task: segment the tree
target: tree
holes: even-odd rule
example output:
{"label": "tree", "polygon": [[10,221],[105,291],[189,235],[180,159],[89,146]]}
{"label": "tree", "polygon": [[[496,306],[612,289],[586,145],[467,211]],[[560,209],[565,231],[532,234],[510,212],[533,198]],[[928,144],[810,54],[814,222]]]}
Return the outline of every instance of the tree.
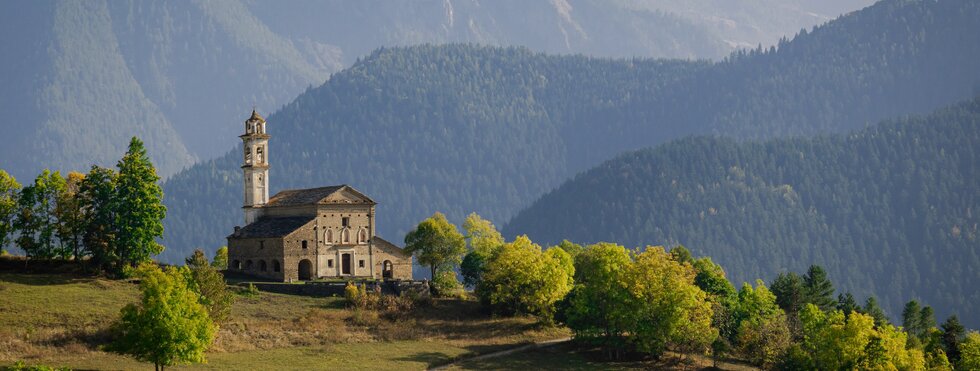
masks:
{"label": "tree", "polygon": [[495,312],[507,314],[533,314],[548,320],[553,318],[556,302],[564,297],[573,288],[574,266],[570,256],[561,249],[550,249],[543,252],[540,246],[533,243],[525,236],[519,236],[515,241],[504,245],[487,261],[477,293]]}
{"label": "tree", "polygon": [[222,270],[227,269],[228,265],[228,250],[227,246],[222,246],[216,250],[214,258],[211,265],[218,270]]}
{"label": "tree", "polygon": [[584,250],[583,246],[572,242],[564,238],[558,245],[554,246],[563,250],[567,253],[574,259]]}
{"label": "tree", "polygon": [[789,273],[780,273],[772,283],[771,290],[776,297],[776,302],[781,308],[791,316],[795,316],[805,303],[804,279],[795,273],[791,272]]}
{"label": "tree", "polygon": [[925,359],[921,350],[908,347],[906,334],[893,326],[885,325],[875,328],[873,319],[869,316],[861,313],[853,313],[848,318],[839,309],[829,313],[822,312],[815,304],[807,304],[801,311],[800,316],[804,334],[801,349],[806,355],[808,362],[800,362],[798,353],[791,354],[792,361],[798,364],[810,363],[815,369],[897,369],[920,370],[925,368]]}
{"label": "tree", "polygon": [[235,297],[228,291],[223,275],[214,267],[208,261],[206,256],[202,250],[196,249],[192,255],[184,260],[188,269],[190,288],[200,295],[200,303],[206,308],[211,319],[217,323],[223,322],[229,315]]}
{"label": "tree", "polygon": [[960,353],[958,362],[956,363],[957,369],[970,370],[980,370],[980,332],[972,331],[966,335],[963,341],[960,345]]}
{"label": "tree", "polygon": [[419,223],[416,228],[409,232],[405,238],[405,252],[415,255],[419,263],[430,267],[432,280],[436,277],[437,269],[441,267],[449,267],[460,264],[466,251],[466,246],[464,236],[458,232],[456,226],[450,223],[442,213],[436,212],[435,214]]}
{"label": "tree", "polygon": [[695,284],[705,292],[717,298],[717,300],[724,302],[735,297],[736,291],[734,287],[726,277],[725,272],[721,266],[715,263],[708,257],[702,257],[693,261],[693,266],[696,272],[695,280]]}
{"label": "tree", "polygon": [[158,183],[159,179],[142,143],[138,138],[133,137],[129,145],[128,151],[118,163],[119,173],[116,184],[116,226],[118,231],[117,240],[119,251],[120,263],[135,266],[143,262],[149,261],[151,257],[163,251],[164,247],[155,241],[164,234],[162,221],[166,215],[166,207],[162,204],[163,192]]}
{"label": "tree", "polygon": [[83,239],[87,221],[80,195],[81,185],[84,180],[85,175],[77,172],[70,172],[65,181],[65,186],[57,196],[55,212],[58,220],[57,233],[59,239],[65,247],[66,251],[70,251],[71,255],[79,262],[83,256]]}
{"label": "tree", "polygon": [[141,299],[138,304],[129,304],[123,308],[120,322],[115,325],[119,335],[109,349],[131,355],[140,360],[153,363],[158,371],[167,366],[185,363],[205,362],[205,352],[214,340],[216,328],[204,306],[199,303],[199,295],[191,289],[186,268],[169,267],[164,271],[154,265],[146,264],[139,268]]}
{"label": "tree", "polygon": [[834,289],[823,268],[817,265],[811,265],[803,278],[804,282],[804,302],[814,304],[824,311],[829,311],[834,309],[836,302],[833,298]]}
{"label": "tree", "polygon": [[920,311],[919,316],[919,322],[918,322],[920,331],[919,335],[920,339],[924,342],[928,336],[931,330],[937,326],[936,323],[934,312],[931,306],[923,306]]}
{"label": "tree", "polygon": [[622,246],[610,243],[599,243],[586,247],[575,259],[575,285],[568,297],[568,304],[563,314],[566,324],[574,333],[575,338],[604,346],[608,350],[616,354],[610,358],[618,358],[618,352],[625,344],[624,335],[628,334],[631,327],[632,314],[635,303],[627,286],[626,277],[627,273],[632,270],[632,260],[627,250]]}
{"label": "tree", "polygon": [[950,362],[957,364],[960,359],[960,345],[964,337],[965,329],[956,316],[952,314],[941,326],[942,336],[941,340],[943,348]]}
{"label": "tree", "polygon": [[482,218],[477,213],[470,213],[464,221],[463,225],[463,229],[471,251],[476,251],[484,256],[488,256],[499,247],[504,244],[504,240],[502,236],[491,222]]}
{"label": "tree", "polygon": [[902,325],[906,333],[907,333],[911,336],[918,337],[922,332],[920,323],[921,319],[921,309],[919,303],[915,300],[911,300],[905,304],[902,314]]}
{"label": "tree", "polygon": [[60,246],[56,245],[58,221],[55,210],[58,196],[65,187],[65,182],[58,171],[52,172],[46,169],[34,179],[34,183],[22,189],[18,202],[18,212],[14,227],[20,232],[16,242],[26,253],[30,258],[49,259],[63,255]]}
{"label": "tree", "polygon": [[465,220],[463,224],[463,228],[466,234],[465,237],[469,244],[469,251],[462,260],[461,269],[461,273],[464,278],[464,284],[471,286],[475,286],[479,283],[482,273],[484,265],[489,256],[504,243],[503,238],[491,222],[483,219],[477,213],[471,213]]}
{"label": "tree", "polygon": [[691,264],[694,260],[691,253],[688,249],[682,245],[677,245],[670,250],[671,257],[676,261],[682,263],[686,263]]}
{"label": "tree", "polygon": [[870,295],[866,300],[864,307],[862,309],[862,313],[866,314],[872,317],[874,321],[875,326],[878,327],[884,325],[889,324],[889,321],[882,308],[878,304],[876,298]]}
{"label": "tree", "polygon": [[846,315],[844,316],[848,316],[853,312],[858,311],[860,308],[857,303],[853,296],[850,292],[843,294],[839,294],[836,306],[836,309],[841,311]]}
{"label": "tree", "polygon": [[631,332],[630,341],[638,350],[659,357],[671,344],[685,351],[696,351],[705,350],[714,341],[718,334],[717,330],[711,327],[712,313],[711,305],[707,299],[707,294],[694,284],[695,271],[690,264],[683,264],[677,261],[661,247],[647,247],[645,251],[637,255],[634,261],[633,268],[626,277],[626,282],[635,304],[633,327]]}
{"label": "tree", "polygon": [[791,343],[790,331],[786,321],[786,315],[776,303],[776,297],[764,284],[761,280],[757,280],[755,289],[746,282],[738,293],[737,302],[733,310],[733,324],[737,330],[736,343],[739,351],[752,363],[770,369],[785,353]]}
{"label": "tree", "polygon": [[78,197],[80,205],[85,212],[86,220],[86,225],[82,238],[84,246],[91,258],[92,264],[102,269],[107,269],[117,266],[120,256],[117,248],[118,244],[116,239],[118,232],[116,221],[116,211],[118,203],[115,197],[117,174],[111,169],[93,166],[80,184]]}
{"label": "tree", "polygon": [[17,182],[15,178],[4,171],[0,169],[0,251],[10,242],[15,230],[14,225],[14,217],[17,213],[17,207],[21,185]]}

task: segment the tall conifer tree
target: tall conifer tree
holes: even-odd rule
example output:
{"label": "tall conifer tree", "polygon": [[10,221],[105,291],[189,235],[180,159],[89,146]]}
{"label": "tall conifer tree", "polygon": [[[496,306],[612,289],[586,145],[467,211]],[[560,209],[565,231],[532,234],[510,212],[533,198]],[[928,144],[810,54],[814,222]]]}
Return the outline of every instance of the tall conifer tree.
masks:
{"label": "tall conifer tree", "polygon": [[157,183],[160,179],[146,152],[143,142],[133,136],[127,152],[118,164],[119,171],[116,202],[118,206],[116,218],[119,233],[117,237],[121,262],[135,266],[140,263],[151,259],[151,257],[163,251],[164,247],[156,242],[156,238],[162,237],[163,231],[162,221],[166,214],[166,207],[162,204],[163,194],[162,189]]}

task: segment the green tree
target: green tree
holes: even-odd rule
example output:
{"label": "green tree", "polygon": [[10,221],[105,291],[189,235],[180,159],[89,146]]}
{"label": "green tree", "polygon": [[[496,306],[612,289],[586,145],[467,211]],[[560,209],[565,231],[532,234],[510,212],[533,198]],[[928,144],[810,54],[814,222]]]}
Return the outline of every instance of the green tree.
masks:
{"label": "green tree", "polygon": [[[891,325],[875,327],[873,318],[865,314],[855,312],[848,317],[841,311],[837,310],[827,313],[822,311],[815,304],[807,304],[801,311],[800,315],[804,336],[800,348],[815,368],[832,370],[847,369],[884,369],[921,370],[925,368],[925,358],[921,349],[909,348],[907,334]],[[794,353],[790,356],[795,364],[807,364],[799,359],[800,353]]]}
{"label": "green tree", "polygon": [[687,248],[682,245],[677,245],[670,250],[671,257],[676,261],[683,263],[692,264],[694,260],[691,253]]}
{"label": "green tree", "polygon": [[957,369],[968,370],[980,370],[980,333],[971,330],[965,337],[959,347],[959,359],[956,365]]}
{"label": "green tree", "polygon": [[627,285],[626,276],[632,269],[632,262],[629,252],[622,246],[610,243],[599,243],[586,247],[575,259],[575,285],[568,297],[568,306],[563,314],[566,324],[574,333],[575,338],[603,346],[610,351],[611,358],[618,358],[619,352],[625,344],[624,335],[628,334],[632,326],[632,315],[635,302]]}
{"label": "green tree", "polygon": [[495,312],[509,314],[533,314],[548,320],[553,318],[556,302],[564,297],[573,288],[574,266],[570,256],[561,249],[550,249],[543,252],[540,246],[533,243],[525,236],[519,236],[515,241],[504,245],[495,252],[486,263],[481,282],[476,293],[482,296],[481,300],[488,304]]}
{"label": "green tree", "polygon": [[51,172],[46,169],[36,177],[33,184],[24,188],[21,192],[18,202],[19,211],[15,220],[15,228],[20,232],[16,242],[26,253],[30,258],[49,259],[62,256],[62,250],[57,240],[57,231],[58,225],[56,209],[58,196],[65,187],[65,181],[57,171]]}
{"label": "green tree", "polygon": [[118,204],[115,196],[117,174],[111,169],[93,166],[80,184],[78,197],[80,205],[85,212],[86,219],[86,226],[83,232],[83,245],[87,251],[87,255],[91,256],[91,263],[101,269],[116,268],[120,257],[117,248],[118,244],[116,238],[118,234],[116,222],[116,209]]}
{"label": "green tree", "polygon": [[836,309],[841,311],[846,315],[844,316],[848,316],[853,312],[858,311],[860,308],[857,303],[853,296],[850,292],[848,292],[843,294],[839,294],[836,306]]}
{"label": "green tree", "polygon": [[878,327],[889,323],[889,321],[883,310],[879,305],[875,297],[869,296],[866,300],[864,307],[862,309],[862,313],[866,314],[872,317],[874,321],[875,326]]}
{"label": "green tree", "polygon": [[225,321],[230,313],[234,298],[231,292],[229,292],[223,276],[213,265],[209,263],[206,256],[202,250],[196,249],[192,255],[185,259],[188,274],[190,279],[189,284],[192,289],[200,295],[200,303],[207,309],[209,316],[214,322],[219,323]]}
{"label": "green tree", "polygon": [[554,246],[563,250],[567,253],[574,259],[584,250],[583,246],[572,242],[564,238],[558,245]]}
{"label": "green tree", "polygon": [[777,304],[786,312],[792,316],[796,315],[805,303],[805,297],[804,282],[803,278],[793,272],[788,273],[780,273],[772,283],[771,290],[776,297]]}
{"label": "green tree", "polygon": [[415,255],[418,263],[430,267],[431,279],[435,279],[438,269],[443,267],[450,268],[461,263],[463,257],[466,252],[466,245],[464,236],[460,234],[455,225],[451,224],[442,213],[436,211],[434,215],[422,221],[411,231],[405,236],[405,252]]}
{"label": "green tree", "polygon": [[902,314],[902,325],[905,332],[912,336],[917,338],[922,333],[921,320],[921,308],[919,304],[916,300],[911,300],[905,304]]}
{"label": "green tree", "polygon": [[942,336],[941,340],[943,348],[950,362],[957,364],[960,359],[960,345],[965,335],[965,329],[956,316],[954,315],[948,317],[941,326]]}
{"label": "green tree", "polygon": [[477,213],[471,213],[465,220],[463,224],[463,228],[465,232],[465,237],[469,245],[469,250],[463,259],[461,265],[461,273],[464,278],[464,284],[471,286],[475,286],[479,283],[486,260],[504,243],[504,239],[491,222],[483,219]]}
{"label": "green tree", "polygon": [[10,243],[15,230],[14,225],[14,217],[17,213],[18,202],[21,185],[17,182],[15,178],[0,168],[0,251]]}
{"label": "green tree", "polygon": [[499,247],[504,244],[504,240],[502,236],[493,224],[493,223],[482,218],[477,213],[472,213],[467,216],[462,226],[465,233],[465,238],[468,242],[470,250],[478,252],[484,256],[488,256],[494,252]]}
{"label": "green tree", "polygon": [[833,298],[834,290],[833,285],[827,277],[825,270],[820,265],[811,265],[803,278],[804,282],[804,302],[814,304],[824,311],[829,311],[834,309],[836,302]]}
{"label": "green tree", "polygon": [[925,342],[933,329],[937,326],[936,322],[933,308],[930,306],[923,306],[920,311],[919,316],[919,323],[918,321],[920,332],[918,335],[921,341]]}
{"label": "green tree", "polygon": [[626,277],[627,286],[633,297],[636,306],[633,314],[635,318],[629,341],[639,350],[660,357],[670,344],[683,351],[703,351],[717,338],[718,331],[711,327],[712,317],[712,308],[707,298],[707,294],[694,284],[695,272],[691,264],[683,264],[677,261],[661,247],[647,247],[645,251],[636,256],[632,269]]}
{"label": "green tree", "polygon": [[163,251],[164,247],[155,241],[164,234],[162,221],[166,215],[166,207],[162,204],[163,192],[158,183],[160,179],[146,152],[143,143],[134,136],[129,145],[128,151],[118,163],[119,174],[116,183],[116,226],[118,231],[117,240],[120,263],[135,266],[149,260],[155,255]]}
{"label": "green tree", "polygon": [[165,367],[185,363],[205,362],[205,352],[214,340],[216,329],[206,309],[199,301],[199,294],[193,290],[187,276],[186,268],[169,267],[163,271],[154,265],[146,264],[139,268],[141,299],[138,304],[130,304],[123,308],[120,322],[116,326],[119,335],[109,349],[122,353],[131,355],[140,360],[153,363],[158,371]]}
{"label": "green tree", "polygon": [[227,269],[228,265],[228,250],[227,246],[222,246],[216,250],[214,258],[212,262],[212,266],[218,270],[222,270]]}
{"label": "green tree", "polygon": [[84,180],[85,175],[77,172],[70,172],[65,181],[65,186],[57,196],[55,212],[58,220],[57,234],[59,239],[65,247],[66,252],[69,252],[77,261],[81,261],[84,253],[83,239],[85,230],[87,226],[87,221],[80,195],[81,185]]}
{"label": "green tree", "polygon": [[702,257],[693,261],[693,266],[696,272],[695,280],[695,284],[705,292],[716,297],[719,301],[723,301],[735,298],[736,291],[734,287],[726,277],[725,272],[721,266],[715,263],[708,257]]}
{"label": "green tree", "polygon": [[786,321],[786,315],[776,303],[776,297],[764,284],[761,280],[757,280],[755,289],[746,282],[738,293],[735,307],[732,314],[734,325],[737,330],[736,344],[739,351],[744,357],[754,364],[770,369],[785,353],[791,343],[790,331]]}

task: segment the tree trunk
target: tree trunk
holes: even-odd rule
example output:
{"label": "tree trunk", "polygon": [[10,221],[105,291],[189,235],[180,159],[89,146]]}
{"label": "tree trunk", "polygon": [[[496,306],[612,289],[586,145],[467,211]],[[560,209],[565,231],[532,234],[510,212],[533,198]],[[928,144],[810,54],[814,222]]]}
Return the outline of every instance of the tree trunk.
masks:
{"label": "tree trunk", "polygon": [[436,272],[436,265],[434,264],[430,266],[431,281],[434,281],[435,276]]}

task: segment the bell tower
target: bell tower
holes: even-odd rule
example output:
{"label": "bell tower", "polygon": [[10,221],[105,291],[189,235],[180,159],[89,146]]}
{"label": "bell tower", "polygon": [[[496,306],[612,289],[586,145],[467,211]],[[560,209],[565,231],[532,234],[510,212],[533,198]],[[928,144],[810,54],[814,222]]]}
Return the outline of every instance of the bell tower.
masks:
{"label": "bell tower", "polygon": [[243,141],[244,155],[243,159],[244,203],[245,225],[255,222],[260,214],[262,206],[267,203],[269,196],[269,183],[268,174],[269,170],[268,153],[268,141],[270,137],[266,132],[266,120],[253,109],[251,117],[245,121],[245,134],[239,136]]}

